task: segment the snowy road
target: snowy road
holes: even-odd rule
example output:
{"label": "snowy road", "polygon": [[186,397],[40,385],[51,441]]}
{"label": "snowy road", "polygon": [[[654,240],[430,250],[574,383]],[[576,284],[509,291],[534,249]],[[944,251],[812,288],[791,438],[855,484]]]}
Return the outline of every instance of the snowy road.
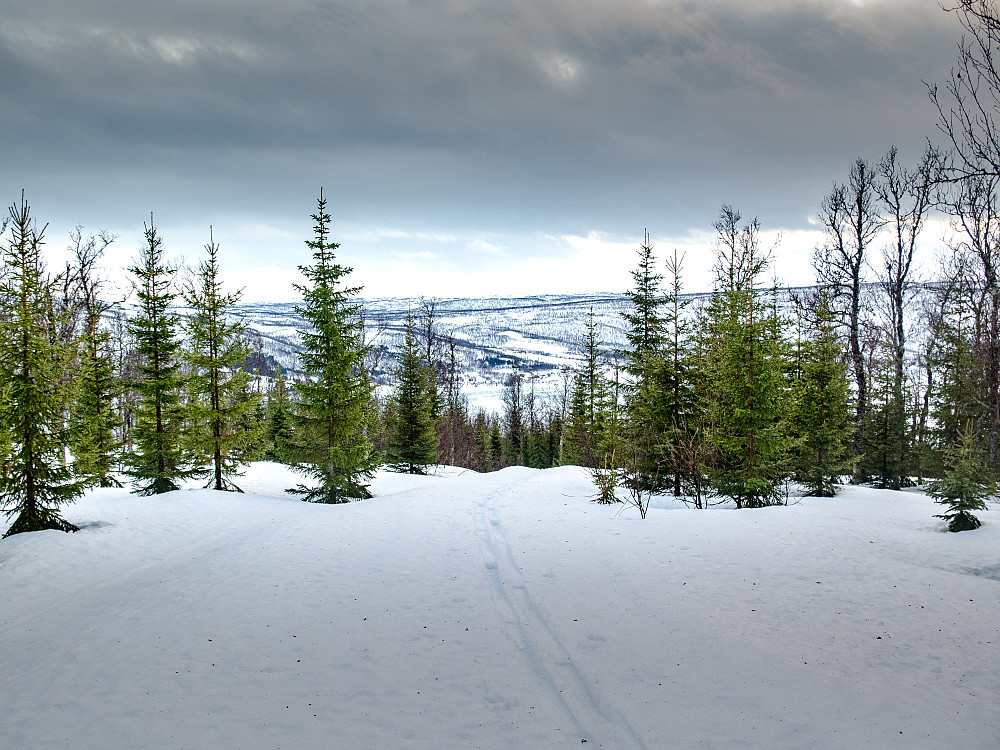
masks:
{"label": "snowy road", "polygon": [[934,505],[918,494],[849,489],[842,498],[758,511],[693,511],[661,504],[643,522],[628,510],[592,505],[587,474],[572,468],[416,477],[382,474],[373,485],[377,498],[346,506],[313,506],[280,495],[293,481],[280,466],[261,464],[240,484],[259,495],[233,496],[198,490],[142,499],[114,489],[96,492],[67,510],[83,532],[21,535],[0,542],[0,748],[37,748],[428,748],[876,748],[996,750],[1000,741],[1000,511],[984,513],[984,529],[959,535],[940,533]]}

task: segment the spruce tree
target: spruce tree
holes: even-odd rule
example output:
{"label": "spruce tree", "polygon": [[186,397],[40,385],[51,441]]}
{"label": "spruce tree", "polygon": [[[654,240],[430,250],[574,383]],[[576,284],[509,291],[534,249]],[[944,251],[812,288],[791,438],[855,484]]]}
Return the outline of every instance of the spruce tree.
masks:
{"label": "spruce tree", "polygon": [[644,242],[640,247],[638,264],[632,275],[635,285],[628,293],[631,307],[622,313],[627,325],[626,338],[629,345],[629,372],[635,377],[641,377],[641,366],[644,355],[660,350],[664,342],[664,321],[660,309],[666,302],[660,292],[660,286],[663,276],[655,271],[655,260],[648,232],[644,236]]}
{"label": "spruce tree", "polygon": [[756,280],[768,265],[768,256],[759,248],[759,225],[756,219],[741,224],[741,214],[725,205],[716,226],[719,235],[716,286],[709,312],[711,331],[709,373],[711,395],[709,439],[715,453],[710,473],[710,480],[714,491],[733,500],[738,508],[754,508],[779,503],[778,485],[785,475],[789,440],[783,420],[787,404],[784,375],[785,354],[780,322],[763,302]]}
{"label": "spruce tree", "polygon": [[190,398],[186,443],[195,464],[194,476],[208,480],[206,487],[217,490],[242,491],[232,480],[249,464],[262,436],[262,431],[254,418],[258,400],[249,391],[249,375],[243,367],[251,351],[246,336],[246,324],[239,320],[231,320],[233,306],[240,300],[241,292],[224,293],[219,273],[218,246],[210,234],[210,242],[205,247],[207,258],[200,263],[195,280],[189,281],[182,293],[183,300],[191,309],[185,324],[187,347],[186,358],[190,368],[189,388]]}
{"label": "spruce tree", "polygon": [[931,482],[928,491],[929,495],[948,508],[948,512],[935,516],[948,521],[949,531],[956,532],[975,529],[981,527],[981,522],[973,513],[987,509],[986,501],[997,494],[997,486],[976,444],[975,434],[971,422],[960,430],[957,441],[946,450],[944,476]]}
{"label": "spruce tree", "polygon": [[853,463],[849,445],[852,432],[847,367],[841,356],[841,346],[836,337],[836,326],[830,306],[828,289],[820,288],[812,305],[813,324],[810,335],[801,345],[801,371],[793,386],[794,403],[792,423],[797,438],[794,450],[794,471],[796,480],[802,484],[810,495],[828,497],[835,496],[838,477],[851,471]]}
{"label": "spruce tree", "polygon": [[658,374],[662,373],[664,361],[661,350],[663,342],[663,320],[658,310],[665,302],[658,286],[664,277],[656,272],[652,246],[647,232],[639,251],[639,262],[632,274],[635,285],[628,293],[631,305],[622,314],[627,327],[625,334],[629,348],[623,352],[629,377],[625,390],[626,421],[623,448],[627,456],[622,456],[630,482],[637,487],[648,490],[657,488],[663,462],[661,454],[665,424],[661,418],[659,382]]}
{"label": "spruce tree", "polygon": [[138,361],[137,398],[132,436],[136,447],[128,458],[130,466],[127,473],[132,477],[136,494],[147,496],[179,489],[178,482],[189,475],[188,457],[183,445],[184,406],[182,392],[185,381],[181,366],[181,343],[177,334],[180,327],[179,317],[170,309],[176,294],[171,286],[176,270],[164,263],[162,241],[151,218],[150,224],[144,226],[144,244],[135,265],[130,270],[134,277],[133,284],[138,300],[138,312],[129,322],[129,329],[134,337]]}
{"label": "spruce tree", "polygon": [[[674,250],[673,255],[665,260],[669,283],[666,299],[664,321],[665,343],[660,374],[661,414],[667,428],[659,444],[660,460],[666,460],[673,482],[673,492],[675,496],[681,495],[685,484],[692,484],[692,473],[684,458],[685,449],[693,444],[703,409],[697,395],[697,382],[700,376],[694,364],[691,339],[693,324],[687,317],[688,300],[681,299],[683,258]],[[694,485],[700,482],[700,476],[695,479]]]}
{"label": "spruce tree", "polygon": [[71,413],[71,442],[74,459],[74,470],[89,483],[104,487],[121,487],[113,472],[121,447],[117,433],[122,422],[115,405],[121,390],[113,360],[111,332],[102,326],[102,316],[112,306],[101,298],[102,284],[96,265],[103,252],[114,238],[106,233],[84,240],[78,228],[73,234],[78,290],[83,317],[82,332],[78,357],[75,398]]}
{"label": "spruce tree", "polygon": [[[909,445],[909,428],[905,406],[900,404],[902,397],[895,389],[893,349],[885,339],[881,339],[875,346],[870,359],[869,384],[869,403],[862,444],[864,451],[858,463],[857,478],[872,482],[876,487],[898,489],[903,482],[905,462],[908,457],[906,449]],[[902,433],[907,439],[903,441],[904,452],[899,451],[899,437]]]}
{"label": "spruce tree", "polygon": [[489,431],[488,450],[488,464],[489,470],[498,470],[506,466],[504,454],[504,445],[502,435],[498,421],[493,421]]}
{"label": "spruce tree", "polygon": [[490,427],[486,416],[480,409],[474,417],[472,427],[474,434],[475,451],[480,459],[480,463],[471,467],[478,471],[490,471],[492,468],[491,463],[490,440]]}
{"label": "spruce tree", "polygon": [[506,430],[506,438],[504,452],[507,465],[523,465],[524,459],[525,426],[524,413],[523,382],[524,376],[520,369],[520,363],[515,360],[513,364],[512,373],[508,376],[502,396],[504,410],[503,419]]}
{"label": "spruce tree", "polygon": [[605,462],[606,454],[611,452],[607,438],[609,411],[608,384],[602,369],[596,320],[593,309],[590,308],[585,325],[585,333],[581,343],[582,362],[575,376],[570,397],[562,460],[562,464],[574,464],[594,469],[601,468]]}
{"label": "spruce tree", "polygon": [[682,260],[675,251],[665,262],[670,281],[666,294],[661,296],[659,284],[663,277],[652,273],[651,249],[647,241],[641,251],[639,268],[633,273],[637,288],[632,292],[633,314],[625,316],[630,328],[626,334],[632,347],[627,368],[631,376],[630,386],[626,390],[628,463],[635,475],[629,480],[644,490],[660,490],[670,486],[676,496],[682,495],[682,484],[689,473],[682,458],[682,447],[687,444],[696,407],[693,386],[694,375],[688,348],[689,323],[684,316],[687,303],[681,296],[681,276]]}
{"label": "spruce tree", "polygon": [[83,482],[74,477],[64,458],[70,438],[64,417],[69,400],[65,377],[74,355],[73,346],[54,335],[61,322],[56,319],[58,311],[53,304],[55,291],[61,277],[47,278],[41,256],[44,229],[39,232],[23,194],[20,203],[9,207],[11,238],[3,249],[4,273],[0,287],[0,358],[4,384],[0,407],[0,422],[6,430],[6,464],[0,478],[0,505],[7,516],[17,515],[5,535],[48,529],[74,532],[79,528],[60,517],[59,506],[73,501],[83,493]]}
{"label": "spruce tree", "polygon": [[[972,423],[981,431],[991,423],[991,416],[988,412],[989,399],[986,384],[988,367],[976,355],[989,346],[989,342],[977,343],[977,330],[981,330],[974,319],[974,309],[978,296],[961,268],[944,288],[938,290],[940,307],[931,334],[935,342],[933,362],[936,379],[933,395],[933,414],[935,442],[946,450],[960,441],[960,435],[965,426]],[[986,443],[991,439],[988,430],[984,430]]]}
{"label": "spruce tree", "polygon": [[386,461],[396,470],[412,474],[424,474],[428,465],[436,463],[438,442],[433,414],[436,390],[430,381],[430,370],[422,358],[415,335],[412,315],[408,315],[403,346],[398,354],[396,374],[396,388],[392,398],[394,404],[392,432]]}
{"label": "spruce tree", "polygon": [[279,365],[276,377],[269,392],[267,402],[266,447],[263,459],[280,463],[287,463],[291,458],[291,447],[293,443],[293,430],[291,409],[288,400],[287,388],[283,370]]}
{"label": "spruce tree", "polygon": [[312,485],[302,484],[291,490],[308,502],[339,503],[371,496],[366,486],[379,462],[379,456],[374,452],[369,433],[373,420],[373,389],[364,367],[365,346],[362,339],[359,305],[353,301],[361,288],[345,287],[345,278],[353,270],[336,262],[334,252],[340,245],[329,241],[330,218],[321,188],[314,220],[314,238],[305,242],[313,252],[314,264],[299,267],[309,284],[297,286],[303,300],[296,310],[312,329],[302,334],[303,351],[300,356],[308,377],[294,387],[299,397],[295,409],[295,458],[293,469],[313,479]]}

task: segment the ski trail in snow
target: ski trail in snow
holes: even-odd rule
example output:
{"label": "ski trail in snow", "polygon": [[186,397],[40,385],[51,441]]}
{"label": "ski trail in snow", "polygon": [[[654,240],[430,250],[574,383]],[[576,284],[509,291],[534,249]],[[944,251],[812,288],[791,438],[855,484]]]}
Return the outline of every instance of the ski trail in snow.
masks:
{"label": "ski trail in snow", "polygon": [[606,707],[589,687],[592,682],[579,671],[572,658],[552,630],[544,614],[533,601],[521,571],[514,558],[497,513],[495,501],[499,490],[477,504],[476,521],[486,572],[498,610],[511,635],[537,675],[566,713],[573,729],[592,746],[609,748],[646,747],[624,717]]}

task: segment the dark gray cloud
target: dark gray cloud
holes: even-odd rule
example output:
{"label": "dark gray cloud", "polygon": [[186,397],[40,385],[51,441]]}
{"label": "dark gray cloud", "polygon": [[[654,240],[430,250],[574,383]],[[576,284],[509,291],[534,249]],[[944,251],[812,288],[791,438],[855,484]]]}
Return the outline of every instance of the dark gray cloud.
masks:
{"label": "dark gray cloud", "polygon": [[666,235],[709,225],[721,202],[733,202],[771,226],[802,227],[832,181],[842,178],[855,155],[876,158],[895,142],[911,160],[936,124],[922,81],[942,80],[953,60],[961,29],[933,0],[704,0],[290,0],[280,3],[242,0],[154,3],[100,0],[8,0],[0,12],[0,122],[5,157],[0,186],[10,199],[22,187],[66,223],[122,226],[154,209],[181,222],[238,214],[276,225],[307,213],[318,185],[326,184],[337,214],[348,221],[416,230],[533,233],[639,232],[644,225]]}

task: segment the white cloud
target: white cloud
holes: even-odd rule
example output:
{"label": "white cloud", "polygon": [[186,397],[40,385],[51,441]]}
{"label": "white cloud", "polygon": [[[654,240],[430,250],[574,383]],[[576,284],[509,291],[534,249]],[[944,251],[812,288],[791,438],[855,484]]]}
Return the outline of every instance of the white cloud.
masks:
{"label": "white cloud", "polygon": [[482,239],[476,239],[467,243],[466,247],[471,250],[482,253],[493,254],[501,254],[504,252],[504,248],[500,246]]}

